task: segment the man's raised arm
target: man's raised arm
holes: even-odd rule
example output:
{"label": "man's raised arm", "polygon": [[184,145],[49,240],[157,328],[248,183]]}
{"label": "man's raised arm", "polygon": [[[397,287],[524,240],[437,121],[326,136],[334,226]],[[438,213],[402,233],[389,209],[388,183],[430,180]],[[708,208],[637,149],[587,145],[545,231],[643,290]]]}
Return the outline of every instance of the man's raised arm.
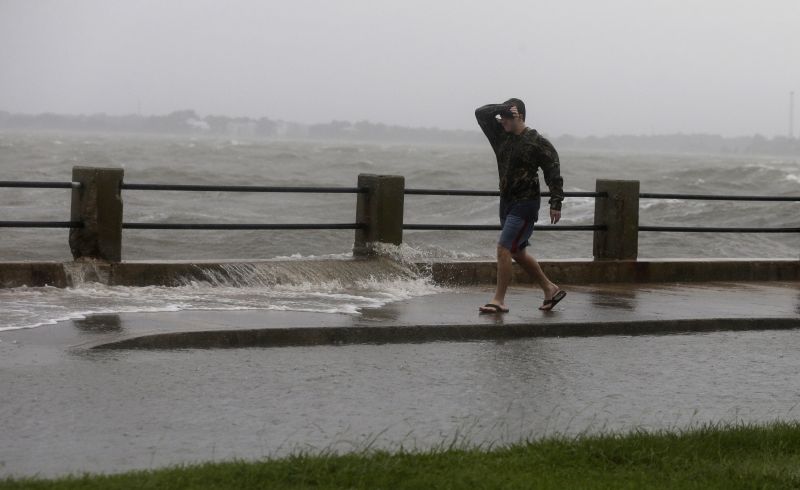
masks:
{"label": "man's raised arm", "polygon": [[476,109],[475,114],[477,121],[483,132],[494,149],[499,142],[500,136],[505,134],[501,124],[497,121],[496,116],[509,110],[510,106],[506,104],[488,104]]}

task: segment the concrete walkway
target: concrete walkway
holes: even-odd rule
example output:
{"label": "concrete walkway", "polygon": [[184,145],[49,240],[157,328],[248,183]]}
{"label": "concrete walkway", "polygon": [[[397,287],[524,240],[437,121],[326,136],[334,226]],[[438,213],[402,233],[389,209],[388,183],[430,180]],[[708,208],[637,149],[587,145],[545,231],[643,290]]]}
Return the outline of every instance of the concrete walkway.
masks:
{"label": "concrete walkway", "polygon": [[492,288],[483,287],[448,289],[439,294],[414,298],[375,309],[364,309],[361,316],[266,310],[230,311],[200,311],[99,315],[58,325],[0,333],[0,340],[21,343],[48,344],[80,349],[273,347],[277,346],[477,340],[549,336],[628,335],[721,330],[800,328],[800,282],[755,282],[745,283],[638,284],[612,284],[565,287],[569,295],[551,312],[540,312],[541,291],[518,286],[510,290],[506,301],[511,311],[505,314],[478,314],[478,307],[491,299]]}

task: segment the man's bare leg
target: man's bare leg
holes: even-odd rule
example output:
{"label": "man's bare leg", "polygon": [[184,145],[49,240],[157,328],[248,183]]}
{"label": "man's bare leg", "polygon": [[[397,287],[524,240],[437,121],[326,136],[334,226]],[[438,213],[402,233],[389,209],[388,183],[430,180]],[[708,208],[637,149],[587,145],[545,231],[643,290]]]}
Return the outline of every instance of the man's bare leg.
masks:
{"label": "man's bare leg", "polygon": [[513,259],[537,282],[543,291],[545,296],[545,300],[550,300],[559,290],[558,286],[549,280],[539,264],[533,256],[526,253],[526,249],[523,249],[513,255]]}
{"label": "man's bare leg", "polygon": [[506,248],[498,244],[497,249],[497,279],[496,290],[493,298],[490,303],[495,304],[503,309],[507,309],[504,303],[504,299],[511,280],[512,266],[512,256],[510,251]]}

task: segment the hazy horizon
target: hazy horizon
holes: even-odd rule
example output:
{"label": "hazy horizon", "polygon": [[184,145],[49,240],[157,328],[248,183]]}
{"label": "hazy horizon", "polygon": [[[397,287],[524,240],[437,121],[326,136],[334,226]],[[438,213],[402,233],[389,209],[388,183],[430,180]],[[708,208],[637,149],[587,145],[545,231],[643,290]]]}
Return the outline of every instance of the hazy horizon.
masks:
{"label": "hazy horizon", "polygon": [[389,3],[354,0],[329,2],[177,1],[74,0],[70,2],[1,0],[0,9],[0,68],[0,109],[20,114],[164,114],[190,108],[201,114],[266,118],[309,124],[343,120],[412,127],[475,130],[474,107],[516,96],[528,103],[528,124],[550,134],[590,135],[715,134],[730,137],[760,134],[770,137],[788,135],[790,90],[800,94],[800,4],[794,0],[768,0],[760,2],[709,0],[687,7],[662,0],[641,3],[631,0],[545,2],[512,0],[499,4],[445,1]]}
{"label": "hazy horizon", "polygon": [[[172,112],[194,111],[200,120],[209,117],[228,119],[232,122],[236,119],[243,118],[253,122],[263,118],[273,122],[291,126],[296,125],[307,128],[313,126],[322,126],[343,123],[354,125],[365,123],[372,125],[384,125],[388,128],[406,129],[419,131],[430,130],[449,132],[470,132],[478,136],[477,143],[485,144],[485,139],[479,127],[469,128],[443,128],[436,126],[408,126],[367,120],[355,121],[349,121],[338,119],[308,123],[272,118],[267,115],[261,116],[240,116],[224,114],[201,114],[190,108],[183,108]],[[715,138],[720,137],[726,140],[749,139],[762,137],[768,140],[776,140],[785,139],[787,135],[779,134],[771,136],[759,133],[734,135],[726,136],[719,133],[618,133],[577,135],[569,133],[556,134],[551,132],[543,131],[548,137],[560,139],[565,138],[575,138],[581,140],[591,139],[638,138],[691,137],[704,137]],[[6,112],[14,116],[34,117],[53,116],[57,118],[120,118],[139,117],[144,119],[168,117],[171,113],[149,114],[138,114],[78,113],[72,114],[47,112],[37,113],[13,113],[0,107],[0,113]],[[91,133],[98,132],[93,129],[86,129],[79,125],[70,127],[41,127],[29,128],[11,126],[11,130],[25,130],[21,132],[48,132],[64,130],[80,133]],[[206,132],[196,127],[197,132],[193,135],[202,135]],[[110,127],[110,133],[120,132]],[[210,137],[215,135],[209,132]]]}

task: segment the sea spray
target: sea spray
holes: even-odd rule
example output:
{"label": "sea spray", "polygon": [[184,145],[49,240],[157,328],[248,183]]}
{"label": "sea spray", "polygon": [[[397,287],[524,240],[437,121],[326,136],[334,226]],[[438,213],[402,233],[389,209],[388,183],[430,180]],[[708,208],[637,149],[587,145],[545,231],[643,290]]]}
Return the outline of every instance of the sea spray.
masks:
{"label": "sea spray", "polygon": [[395,260],[389,258],[378,257],[366,259],[266,261],[196,265],[197,274],[188,275],[182,279],[183,286],[203,282],[216,287],[269,287],[278,285],[321,284],[336,282],[344,287],[351,286],[364,279],[371,278],[381,281],[407,280],[421,278],[420,272],[413,263]]}
{"label": "sea spray", "polygon": [[72,262],[64,262],[63,267],[68,287],[77,288],[81,287],[87,283],[91,283],[110,284],[111,278],[111,265],[105,262],[88,259],[82,259]]}
{"label": "sea spray", "polygon": [[96,314],[159,312],[174,312],[188,310],[273,310],[358,315],[366,308],[377,308],[390,303],[445,290],[434,284],[424,269],[411,262],[403,262],[384,257],[367,259],[263,261],[251,263],[196,264],[192,273],[180,278],[178,286],[152,286],[138,287],[109,285],[108,265],[84,262],[66,264],[69,288],[52,287],[0,289],[0,302],[7,308],[0,322],[0,331],[31,327],[84,318]]}

